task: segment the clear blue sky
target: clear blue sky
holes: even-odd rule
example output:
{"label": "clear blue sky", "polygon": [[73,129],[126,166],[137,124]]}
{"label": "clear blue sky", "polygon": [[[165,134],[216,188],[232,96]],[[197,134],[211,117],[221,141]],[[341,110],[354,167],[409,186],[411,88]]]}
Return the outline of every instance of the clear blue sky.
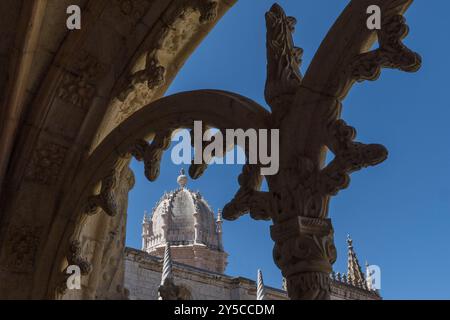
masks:
{"label": "clear blue sky", "polygon": [[[450,29],[450,0],[416,0],[406,15],[411,31],[405,43],[423,56],[423,67],[418,73],[408,74],[393,70],[384,70],[380,80],[356,85],[344,103],[344,119],[358,130],[358,140],[367,143],[381,143],[389,149],[390,157],[384,164],[352,174],[351,187],[332,199],[329,212],[334,224],[338,259],[334,267],[336,271],[346,271],[346,234],[351,234],[361,265],[367,260],[382,267],[382,296],[387,299],[450,299],[450,280],[448,275],[450,268],[450,125],[449,78],[450,70],[450,43],[448,33]],[[264,14],[274,2],[265,0],[239,0],[191,57],[172,85],[167,95],[188,90],[212,88],[232,91],[246,96],[266,106],[263,97],[266,67]],[[281,275],[272,258],[273,243],[269,235],[270,222],[256,222],[246,216],[238,220],[224,223],[224,245],[230,256],[226,273],[255,279],[257,268],[263,269],[266,285],[281,287]],[[303,73],[326,33],[348,1],[344,0],[288,0],[279,2],[289,14],[298,18],[295,43],[306,51],[302,68]],[[166,153],[158,180],[152,184],[144,178],[142,165],[134,162],[132,168],[136,174],[137,182],[130,195],[127,246],[140,248],[142,214],[145,209],[151,210],[164,191],[175,190],[179,168],[171,164],[170,153]],[[213,165],[198,182],[190,180],[188,187],[200,191],[214,209],[222,208],[233,196],[238,188],[237,178],[241,170],[239,165]]]}

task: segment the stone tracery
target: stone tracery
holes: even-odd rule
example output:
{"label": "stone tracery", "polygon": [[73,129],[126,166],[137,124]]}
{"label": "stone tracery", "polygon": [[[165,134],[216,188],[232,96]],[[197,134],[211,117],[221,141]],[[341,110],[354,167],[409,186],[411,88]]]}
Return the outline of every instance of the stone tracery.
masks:
{"label": "stone tracery", "polygon": [[[267,15],[268,37],[268,77],[265,96],[272,110],[270,114],[248,99],[229,93],[208,91],[192,94],[194,100],[182,105],[175,108],[160,102],[168,110],[143,108],[141,113],[132,115],[140,105],[150,102],[150,97],[140,100],[137,107],[121,109],[126,115],[119,118],[120,127],[104,129],[94,143],[90,155],[80,167],[80,177],[74,178],[61,202],[65,206],[54,209],[63,217],[70,214],[95,213],[99,207],[110,216],[117,216],[119,204],[114,189],[118,188],[116,174],[132,155],[145,162],[146,175],[151,181],[157,178],[162,154],[167,147],[171,131],[163,131],[169,128],[190,127],[194,121],[204,117],[208,125],[221,129],[237,127],[282,128],[281,169],[278,175],[267,178],[270,192],[258,191],[263,178],[259,173],[259,166],[245,165],[239,180],[240,188],[235,197],[224,209],[223,216],[227,219],[235,219],[247,212],[255,219],[272,219],[274,223],[270,233],[275,242],[274,259],[286,277],[290,297],[294,299],[316,299],[329,297],[329,273],[336,256],[331,222],[327,217],[329,197],[349,185],[349,173],[382,162],[387,156],[387,150],[379,145],[365,145],[354,142],[355,130],[340,120],[341,102],[355,81],[374,80],[379,76],[382,66],[410,72],[418,70],[421,60],[419,56],[404,46],[401,41],[406,35],[408,30],[401,15],[413,1],[407,0],[363,1],[351,3],[331,30],[303,78],[299,70],[302,50],[293,46],[292,35],[296,19],[286,16],[280,6],[274,6]],[[82,72],[71,84],[64,80],[58,94],[59,98],[85,110],[97,91],[90,75]],[[369,3],[376,2],[388,16],[382,30],[376,35],[368,31],[360,32],[361,20],[356,13]],[[130,82],[134,86],[144,79],[151,90],[164,83],[164,67],[150,55],[144,77]],[[227,106],[248,121],[232,119],[226,114],[213,116],[205,105],[210,101]],[[55,183],[67,154],[61,152],[50,167],[41,166],[51,177],[40,181]],[[217,2],[209,1],[205,7],[197,2],[200,22],[207,23],[216,17]],[[335,41],[343,35],[342,26],[350,22],[350,33],[359,33],[346,48]],[[196,179],[206,170],[207,164],[191,166],[189,173]],[[335,154],[335,158],[328,166],[323,167],[327,147]],[[86,218],[72,217],[64,229],[74,231],[74,220],[79,222]],[[368,51],[374,41],[377,36],[381,47],[373,51]],[[57,145],[58,150],[67,150],[69,145],[66,141]],[[118,95],[120,100],[127,100],[128,94],[125,89]],[[335,49],[336,57],[326,59],[331,47]],[[35,152],[38,164],[43,159],[42,152]],[[39,174],[29,174],[28,178],[39,180]],[[151,145],[143,139],[154,136]],[[71,241],[66,234],[63,242],[67,245]],[[62,252],[58,252],[60,259],[67,254]],[[199,108],[192,107],[192,103],[199,104]],[[55,281],[48,291],[56,287]],[[61,271],[59,264],[54,270]],[[228,102],[236,103],[230,108]],[[336,67],[327,68],[331,64]]]}

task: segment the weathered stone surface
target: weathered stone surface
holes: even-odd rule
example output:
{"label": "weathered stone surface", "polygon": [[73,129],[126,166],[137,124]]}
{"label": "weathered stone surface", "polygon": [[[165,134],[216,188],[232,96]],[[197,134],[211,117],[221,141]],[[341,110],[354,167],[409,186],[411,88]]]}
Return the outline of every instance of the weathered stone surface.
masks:
{"label": "weathered stone surface", "polygon": [[[355,130],[339,119],[343,100],[356,80],[375,80],[384,66],[410,72],[418,70],[421,61],[420,56],[405,47],[401,40],[408,34],[403,15],[412,0],[368,0],[352,1],[329,32],[304,76],[299,71],[302,51],[294,46],[291,37],[296,20],[286,16],[280,6],[274,6],[267,16],[268,32],[268,75],[265,96],[272,109],[271,113],[250,100],[232,93],[208,90],[181,94],[159,100],[186,59],[223,14],[234,4],[235,0],[125,1],[95,0],[74,1],[85,11],[82,30],[70,32],[56,24],[65,22],[65,0],[39,1],[3,0],[1,13],[9,18],[0,19],[6,41],[0,45],[0,70],[9,70],[8,77],[0,77],[0,155],[0,284],[0,298],[56,298],[72,241],[80,241],[83,257],[91,255],[93,269],[83,280],[82,298],[107,297],[112,289],[121,297],[126,297],[126,289],[118,287],[123,273],[120,268],[127,194],[132,184],[126,171],[131,155],[144,159],[147,177],[151,180],[157,177],[160,155],[165,149],[168,131],[179,128],[192,128],[193,120],[201,120],[214,128],[280,128],[280,173],[268,178],[269,192],[258,191],[262,181],[258,166],[246,165],[239,180],[241,188],[223,213],[225,219],[235,219],[248,211],[256,219],[273,219],[272,235],[275,241],[274,257],[286,278],[290,297],[299,299],[326,298],[330,296],[329,274],[336,255],[331,222],[327,219],[329,198],[348,186],[350,173],[385,160],[387,153],[385,147],[354,142]],[[365,29],[364,8],[378,4],[386,16],[382,30],[377,33]],[[197,179],[206,168],[205,164],[189,170]],[[14,256],[12,248],[17,243],[22,248],[23,258]],[[328,148],[336,158],[326,166],[324,162]],[[37,226],[29,234],[21,236],[21,226]],[[143,139],[155,138],[153,149],[142,144]],[[377,50],[370,51],[377,38],[380,46]],[[122,189],[119,179],[128,181]],[[120,16],[120,24],[111,25]],[[211,105],[218,108],[212,114]]]}
{"label": "weathered stone surface", "polygon": [[[198,300],[256,300],[257,290],[256,281],[240,277],[232,277],[224,274],[220,274],[197,268],[184,264],[174,262],[172,268],[173,275],[175,284],[185,289],[190,295],[189,299]],[[125,286],[130,292],[130,299],[135,300],[154,300],[158,299],[158,288],[161,281],[162,259],[136,249],[126,248],[125,265]],[[377,294],[337,281],[331,281],[331,300],[378,300],[381,298]],[[288,300],[287,291],[265,286],[265,300]]]}
{"label": "weathered stone surface", "polygon": [[[161,0],[74,0],[23,1],[1,0],[0,89],[0,267],[5,270],[0,276],[0,298],[53,298],[65,267],[63,260],[66,255],[75,230],[84,223],[80,216],[88,208],[104,211],[110,215],[123,216],[119,209],[122,205],[110,191],[116,184],[105,175],[98,181],[100,190],[88,191],[95,197],[76,210],[60,208],[64,196],[71,193],[80,169],[104,137],[135,111],[163,95],[185,60],[235,1],[231,0],[202,1],[194,0],[171,1]],[[8,236],[16,226],[29,225],[26,217],[19,213],[30,205],[22,200],[29,199],[34,208],[33,214],[41,231],[32,254],[26,254],[26,259],[35,263],[32,272],[13,275]],[[70,31],[66,28],[66,10],[69,5],[78,4],[82,10],[82,30]],[[91,279],[86,297],[102,296],[102,283]],[[107,218],[103,223],[90,221],[99,234],[112,232]],[[142,83],[136,78],[143,69],[146,80]],[[108,271],[103,276],[109,280],[117,276]],[[120,260],[116,252],[113,256],[112,265]],[[95,263],[90,278],[97,274]],[[102,245],[93,251],[107,249]],[[119,239],[125,231],[118,231]],[[79,238],[83,245],[83,235]]]}

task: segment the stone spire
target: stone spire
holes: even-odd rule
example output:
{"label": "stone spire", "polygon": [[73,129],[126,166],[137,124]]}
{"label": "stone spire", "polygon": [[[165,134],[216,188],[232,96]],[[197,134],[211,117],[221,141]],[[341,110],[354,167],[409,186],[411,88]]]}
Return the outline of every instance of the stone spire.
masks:
{"label": "stone spire", "polygon": [[259,300],[265,300],[265,291],[262,272],[261,270],[258,270],[257,279],[257,295],[256,299]]}
{"label": "stone spire", "polygon": [[365,278],[362,272],[355,252],[353,246],[353,241],[350,236],[350,235],[347,236],[348,250],[348,263],[347,278],[349,283],[357,286],[362,284],[365,280]]}
{"label": "stone spire", "polygon": [[171,256],[170,245],[168,241],[166,244],[164,256],[163,265],[162,276],[161,285],[163,285],[165,283],[166,279],[172,279],[172,261]]}
{"label": "stone spire", "polygon": [[180,170],[180,174],[177,179],[177,182],[182,190],[185,187],[188,181],[188,179],[183,168]]}

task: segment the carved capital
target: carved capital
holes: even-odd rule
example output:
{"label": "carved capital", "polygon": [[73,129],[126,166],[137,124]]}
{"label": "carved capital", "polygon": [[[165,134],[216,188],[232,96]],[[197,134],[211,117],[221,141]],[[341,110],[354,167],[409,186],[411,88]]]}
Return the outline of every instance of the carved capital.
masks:
{"label": "carved capital", "polygon": [[287,280],[287,288],[291,299],[329,299],[330,285],[329,275],[332,270],[332,265],[335,261],[337,256],[333,236],[333,230],[330,219],[325,219],[302,217],[297,217],[286,221],[275,223],[271,228],[271,234],[272,238],[275,242],[274,252],[273,253],[275,262],[282,271],[283,275]]}
{"label": "carved capital", "polygon": [[46,142],[35,150],[25,171],[25,179],[44,185],[54,185],[57,181],[69,148],[59,144],[51,142]]}

